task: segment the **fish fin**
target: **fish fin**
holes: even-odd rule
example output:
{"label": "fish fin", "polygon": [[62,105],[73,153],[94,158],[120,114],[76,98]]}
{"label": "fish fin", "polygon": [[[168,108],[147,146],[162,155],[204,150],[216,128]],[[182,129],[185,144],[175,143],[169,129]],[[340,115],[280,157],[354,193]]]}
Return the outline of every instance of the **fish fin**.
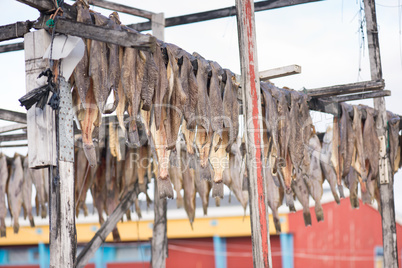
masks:
{"label": "fish fin", "polygon": [[310,211],[305,211],[304,213],[303,211],[303,215],[305,226],[308,227],[306,226],[311,226],[312,224],[311,220],[311,216]]}
{"label": "fish fin", "polygon": [[324,214],[323,209],[321,205],[322,204],[316,203],[315,206],[315,213],[317,221],[317,222],[324,221]]}
{"label": "fish fin", "polygon": [[223,199],[223,184],[222,182],[218,183],[213,182],[212,193],[212,197],[214,198],[218,198]]}
{"label": "fish fin", "polygon": [[345,198],[343,187],[343,185],[339,185],[338,183],[338,189],[340,198]]}
{"label": "fish fin", "polygon": [[165,179],[158,178],[158,182],[157,184],[159,196],[160,199],[165,198],[169,198],[173,199],[173,188],[169,178]]}

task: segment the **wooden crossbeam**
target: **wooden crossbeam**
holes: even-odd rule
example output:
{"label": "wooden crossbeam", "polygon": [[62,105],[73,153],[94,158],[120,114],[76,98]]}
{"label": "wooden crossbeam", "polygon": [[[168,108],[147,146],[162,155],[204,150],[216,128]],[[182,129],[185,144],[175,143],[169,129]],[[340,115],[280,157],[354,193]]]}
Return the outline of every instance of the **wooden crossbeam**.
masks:
{"label": "wooden crossbeam", "polygon": [[[236,9],[233,5],[232,7],[230,7],[203,12],[174,17],[168,18],[165,19],[165,27],[169,27],[181,25],[198,22],[221,18],[233,16],[236,16]],[[313,2],[323,1],[321,0],[288,0],[274,1],[271,0],[267,1],[262,1],[254,3],[255,11],[261,11],[279,8],[296,5]],[[128,25],[130,27],[135,29],[139,31],[151,30],[151,22],[143,22],[145,23],[140,23]]]}
{"label": "wooden crossbeam", "polygon": [[[112,43],[121,46],[127,47],[131,47],[143,50],[154,51],[156,44],[156,38],[152,36],[139,33],[131,32],[124,30],[116,30],[95,25],[82,23],[62,18],[58,18],[55,22],[54,28],[56,32],[80,37],[84,38],[91,39],[103,42]],[[44,15],[39,22],[33,26],[38,29],[45,29],[49,30],[49,28],[46,24],[48,17]]]}
{"label": "wooden crossbeam", "polygon": [[27,122],[27,117],[25,113],[18,112],[2,109],[0,107],[0,120],[12,121],[13,122],[26,124]]}
{"label": "wooden crossbeam", "polygon": [[85,267],[85,266],[93,256],[102,243],[106,240],[106,238],[115,227],[117,223],[118,223],[129,208],[136,199],[136,189],[131,189],[124,197],[119,204],[112,213],[107,219],[91,240],[80,253],[76,260],[75,268],[78,268]]}
{"label": "wooden crossbeam", "polygon": [[26,133],[23,133],[19,134],[4,135],[0,135],[0,142],[10,141],[14,141],[25,140],[27,139],[27,135]]}
{"label": "wooden crossbeam", "polygon": [[28,20],[24,22],[18,22],[11,24],[0,26],[0,41],[4,41],[22,37],[28,32],[29,32],[33,25],[33,22],[32,22]]}
{"label": "wooden crossbeam", "polygon": [[23,144],[8,144],[6,145],[0,144],[0,148],[13,148],[22,147],[26,147],[29,145],[25,143]]}
{"label": "wooden crossbeam", "polygon": [[128,14],[145,18],[150,19],[152,19],[152,15],[156,13],[139,9],[128,6],[115,3],[103,0],[89,0],[88,3],[92,5],[100,7],[111,10]]}
{"label": "wooden crossbeam", "polygon": [[375,91],[371,92],[354,94],[350,95],[339,96],[335,96],[327,98],[322,98],[322,99],[334,102],[343,102],[348,101],[365,99],[382,97],[389,96],[391,96],[391,91],[387,90],[382,90],[380,91]]}
{"label": "wooden crossbeam", "polygon": [[278,78],[295,74],[297,74],[301,73],[301,67],[298,65],[290,65],[288,66],[280,67],[264,71],[262,71],[259,73],[261,82],[262,81],[266,81],[270,79]]}
{"label": "wooden crossbeam", "polygon": [[385,85],[384,80],[377,81],[368,81],[353,83],[325,87],[313,89],[308,89],[305,91],[309,96],[314,97],[321,97],[338,95],[354,93],[367,91],[382,90]]}
{"label": "wooden crossbeam", "polygon": [[27,125],[26,124],[18,123],[16,124],[9,125],[1,127],[0,128],[0,133],[3,133],[12,131],[22,129],[26,129],[27,127]]}
{"label": "wooden crossbeam", "polygon": [[[51,13],[51,12],[56,10],[55,2],[52,0],[17,0],[17,1],[32,7],[38,10],[42,13]],[[65,3],[63,3],[61,7],[62,7],[63,11],[63,16],[66,18],[75,20],[77,15],[77,11],[75,7],[72,6]]]}
{"label": "wooden crossbeam", "polygon": [[10,52],[14,51],[23,50],[24,48],[24,43],[22,42],[18,43],[4,45],[0,45],[0,53]]}

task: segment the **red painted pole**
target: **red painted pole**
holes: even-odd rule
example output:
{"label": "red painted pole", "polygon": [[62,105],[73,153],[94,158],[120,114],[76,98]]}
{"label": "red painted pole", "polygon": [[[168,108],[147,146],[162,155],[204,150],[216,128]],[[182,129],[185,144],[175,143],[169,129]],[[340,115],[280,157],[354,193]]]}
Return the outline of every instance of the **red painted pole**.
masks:
{"label": "red painted pole", "polygon": [[269,233],[268,211],[265,178],[262,163],[263,150],[261,145],[263,144],[262,133],[261,98],[257,56],[254,13],[254,0],[236,0],[237,19],[242,81],[243,97],[243,103],[246,126],[247,167],[249,182],[249,188],[251,219],[252,238],[253,250],[253,259],[254,267],[272,267]]}

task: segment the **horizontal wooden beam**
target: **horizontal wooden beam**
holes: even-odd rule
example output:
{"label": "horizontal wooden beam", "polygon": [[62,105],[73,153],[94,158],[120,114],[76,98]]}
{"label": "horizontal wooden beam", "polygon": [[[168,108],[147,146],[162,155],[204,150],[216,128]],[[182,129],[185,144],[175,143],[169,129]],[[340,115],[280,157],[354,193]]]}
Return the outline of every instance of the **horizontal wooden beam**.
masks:
{"label": "horizontal wooden beam", "polygon": [[0,41],[4,41],[23,37],[25,34],[29,32],[33,25],[33,22],[32,22],[28,20],[24,22],[18,22],[11,24],[0,26]]}
{"label": "horizontal wooden beam", "polygon": [[[233,5],[232,7],[230,7],[203,12],[174,17],[168,18],[165,19],[165,27],[169,27],[204,21],[232,16],[236,16],[236,9]],[[301,4],[313,2],[324,1],[322,0],[283,0],[279,1],[275,0],[271,0],[267,1],[262,1],[254,3],[254,11],[261,11],[279,8]],[[145,23],[140,23],[128,25],[130,27],[135,29],[139,31],[151,30],[151,22],[143,22]]]}
{"label": "horizontal wooden beam", "polygon": [[116,226],[116,224],[120,221],[122,217],[130,207],[137,197],[136,193],[136,189],[131,189],[123,198],[119,204],[112,213],[107,219],[91,240],[80,253],[76,260],[75,267],[78,268],[85,267],[85,266],[93,256],[102,243],[106,240],[106,238],[110,233]]}
{"label": "horizontal wooden beam", "polygon": [[27,122],[27,118],[26,113],[17,112],[3,109],[0,108],[0,120],[12,121],[13,122],[26,124]]}
{"label": "horizontal wooden beam", "polygon": [[[52,0],[17,0],[17,1],[37,9],[38,10],[42,13],[47,14],[48,14],[56,10],[55,2]],[[73,19],[75,20],[77,15],[77,11],[75,7],[67,4],[63,2],[62,8],[64,17],[69,19]]]}
{"label": "horizontal wooden beam", "polygon": [[272,69],[259,72],[261,82],[262,81],[268,81],[266,80],[277,78],[295,74],[297,74],[301,73],[301,66],[297,65],[290,65],[288,66],[280,67]]}
{"label": "horizontal wooden beam", "polygon": [[0,135],[0,142],[12,141],[16,141],[25,140],[27,139],[27,135],[26,133],[22,133],[20,134],[16,134],[4,135]]}
{"label": "horizontal wooden beam", "polygon": [[88,3],[92,5],[111,10],[128,14],[132,15],[149,19],[152,19],[152,15],[155,14],[155,13],[135,8],[128,6],[115,3],[103,0],[89,0]]}
{"label": "horizontal wooden beam", "polygon": [[[77,22],[70,20],[62,18],[58,18],[55,22],[55,31],[59,33],[76,36],[84,38],[91,39],[103,42],[112,43],[121,46],[127,47],[131,47],[143,50],[154,51],[156,44],[156,38],[152,36],[139,33],[131,32],[124,30],[116,30],[99,26]],[[46,24],[47,16],[43,16],[40,21],[33,27],[38,28],[41,28],[49,30],[49,28]]]}
{"label": "horizontal wooden beam", "polygon": [[338,103],[329,101],[323,100],[319,98],[311,98],[309,102],[308,100],[309,109],[312,110],[327,113],[338,116],[339,114],[340,116],[340,107]]}
{"label": "horizontal wooden beam", "polygon": [[15,51],[23,50],[24,48],[24,43],[22,42],[18,43],[4,45],[0,45],[0,53],[10,52]]}
{"label": "horizontal wooden beam", "polygon": [[369,92],[340,96],[336,96],[325,98],[320,98],[323,99],[334,102],[343,102],[348,101],[365,99],[382,97],[389,96],[391,96],[391,91],[389,90],[383,90],[379,91]]}
{"label": "horizontal wooden beam", "polygon": [[27,125],[26,124],[18,123],[17,124],[13,124],[5,126],[0,127],[0,133],[10,132],[11,131],[23,129],[27,128]]}
{"label": "horizontal wooden beam", "polygon": [[304,92],[308,95],[312,97],[322,97],[338,95],[354,93],[362,92],[367,91],[381,90],[385,87],[384,79],[379,81],[367,81],[347,84],[331,86],[313,89],[308,89]]}
{"label": "horizontal wooden beam", "polygon": [[26,147],[29,145],[25,143],[26,144],[9,144],[3,145],[5,144],[0,144],[0,148],[19,148]]}

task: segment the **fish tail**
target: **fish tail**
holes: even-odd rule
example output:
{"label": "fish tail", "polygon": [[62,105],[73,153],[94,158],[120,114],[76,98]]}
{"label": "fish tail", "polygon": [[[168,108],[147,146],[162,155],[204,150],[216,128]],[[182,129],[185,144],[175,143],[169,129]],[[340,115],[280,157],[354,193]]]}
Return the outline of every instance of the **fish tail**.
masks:
{"label": "fish tail", "polygon": [[338,189],[340,198],[345,198],[344,194],[343,185],[342,184],[338,184]]}
{"label": "fish tail", "polygon": [[159,196],[160,199],[164,198],[168,198],[173,199],[173,188],[169,178],[168,176],[167,179],[164,179],[158,178],[158,184],[157,184]]}
{"label": "fish tail", "polygon": [[294,206],[294,202],[292,194],[292,190],[290,188],[286,188],[285,193],[286,205],[289,207],[289,211],[293,212],[297,211],[296,210]]}
{"label": "fish tail", "polygon": [[86,157],[91,167],[95,167],[97,164],[96,152],[95,147],[93,143],[89,144],[84,143],[83,145],[83,149]]}
{"label": "fish tail", "polygon": [[0,237],[6,237],[6,227],[5,220],[3,217],[0,222]]}
{"label": "fish tail", "polygon": [[135,128],[135,130],[131,129],[130,130],[128,134],[128,142],[130,146],[139,147],[140,147],[140,142],[138,132]]}
{"label": "fish tail", "polygon": [[324,221],[324,214],[323,209],[321,205],[321,204],[316,202],[315,207],[315,213],[317,221],[317,222]]}
{"label": "fish tail", "polygon": [[118,230],[117,227],[113,229],[112,233],[113,237],[113,241],[116,242],[117,242],[121,241],[120,235]]}
{"label": "fish tail", "polygon": [[19,231],[19,227],[20,227],[18,222],[15,221],[13,225],[13,230],[16,235]]}
{"label": "fish tail", "polygon": [[41,218],[43,218],[43,219],[47,217],[47,211],[45,205],[42,205],[41,208]]}
{"label": "fish tail", "polygon": [[223,184],[224,183],[220,182],[219,183],[213,182],[212,193],[212,197],[214,198],[218,198],[223,199]]}
{"label": "fish tail", "polygon": [[281,228],[280,219],[278,217],[274,217],[274,223],[276,231],[278,234],[281,233]]}
{"label": "fish tail", "polygon": [[129,208],[126,212],[126,216],[128,221],[131,221],[131,212]]}
{"label": "fish tail", "polygon": [[216,197],[215,199],[215,203],[216,207],[220,207],[220,198]]}
{"label": "fish tail", "polygon": [[34,219],[33,218],[32,214],[31,214],[27,217],[29,217],[30,226],[33,227],[35,227]]}
{"label": "fish tail", "polygon": [[363,204],[371,204],[372,200],[372,198],[370,192],[366,190],[367,191],[363,191],[363,184],[366,184],[364,183],[360,185],[362,186],[361,189],[361,195]]}
{"label": "fish tail", "polygon": [[312,224],[311,219],[311,215],[309,210],[305,211],[303,213],[304,222],[306,227],[309,226],[313,225]]}
{"label": "fish tail", "polygon": [[181,196],[179,198],[178,196],[176,200],[177,208],[182,208],[183,206],[183,199]]}
{"label": "fish tail", "polygon": [[[353,209],[358,209],[359,207],[359,201],[357,196],[355,194],[354,196],[350,196],[350,200],[351,206]],[[363,195],[362,198],[364,199]],[[364,201],[363,202],[364,204]]]}

